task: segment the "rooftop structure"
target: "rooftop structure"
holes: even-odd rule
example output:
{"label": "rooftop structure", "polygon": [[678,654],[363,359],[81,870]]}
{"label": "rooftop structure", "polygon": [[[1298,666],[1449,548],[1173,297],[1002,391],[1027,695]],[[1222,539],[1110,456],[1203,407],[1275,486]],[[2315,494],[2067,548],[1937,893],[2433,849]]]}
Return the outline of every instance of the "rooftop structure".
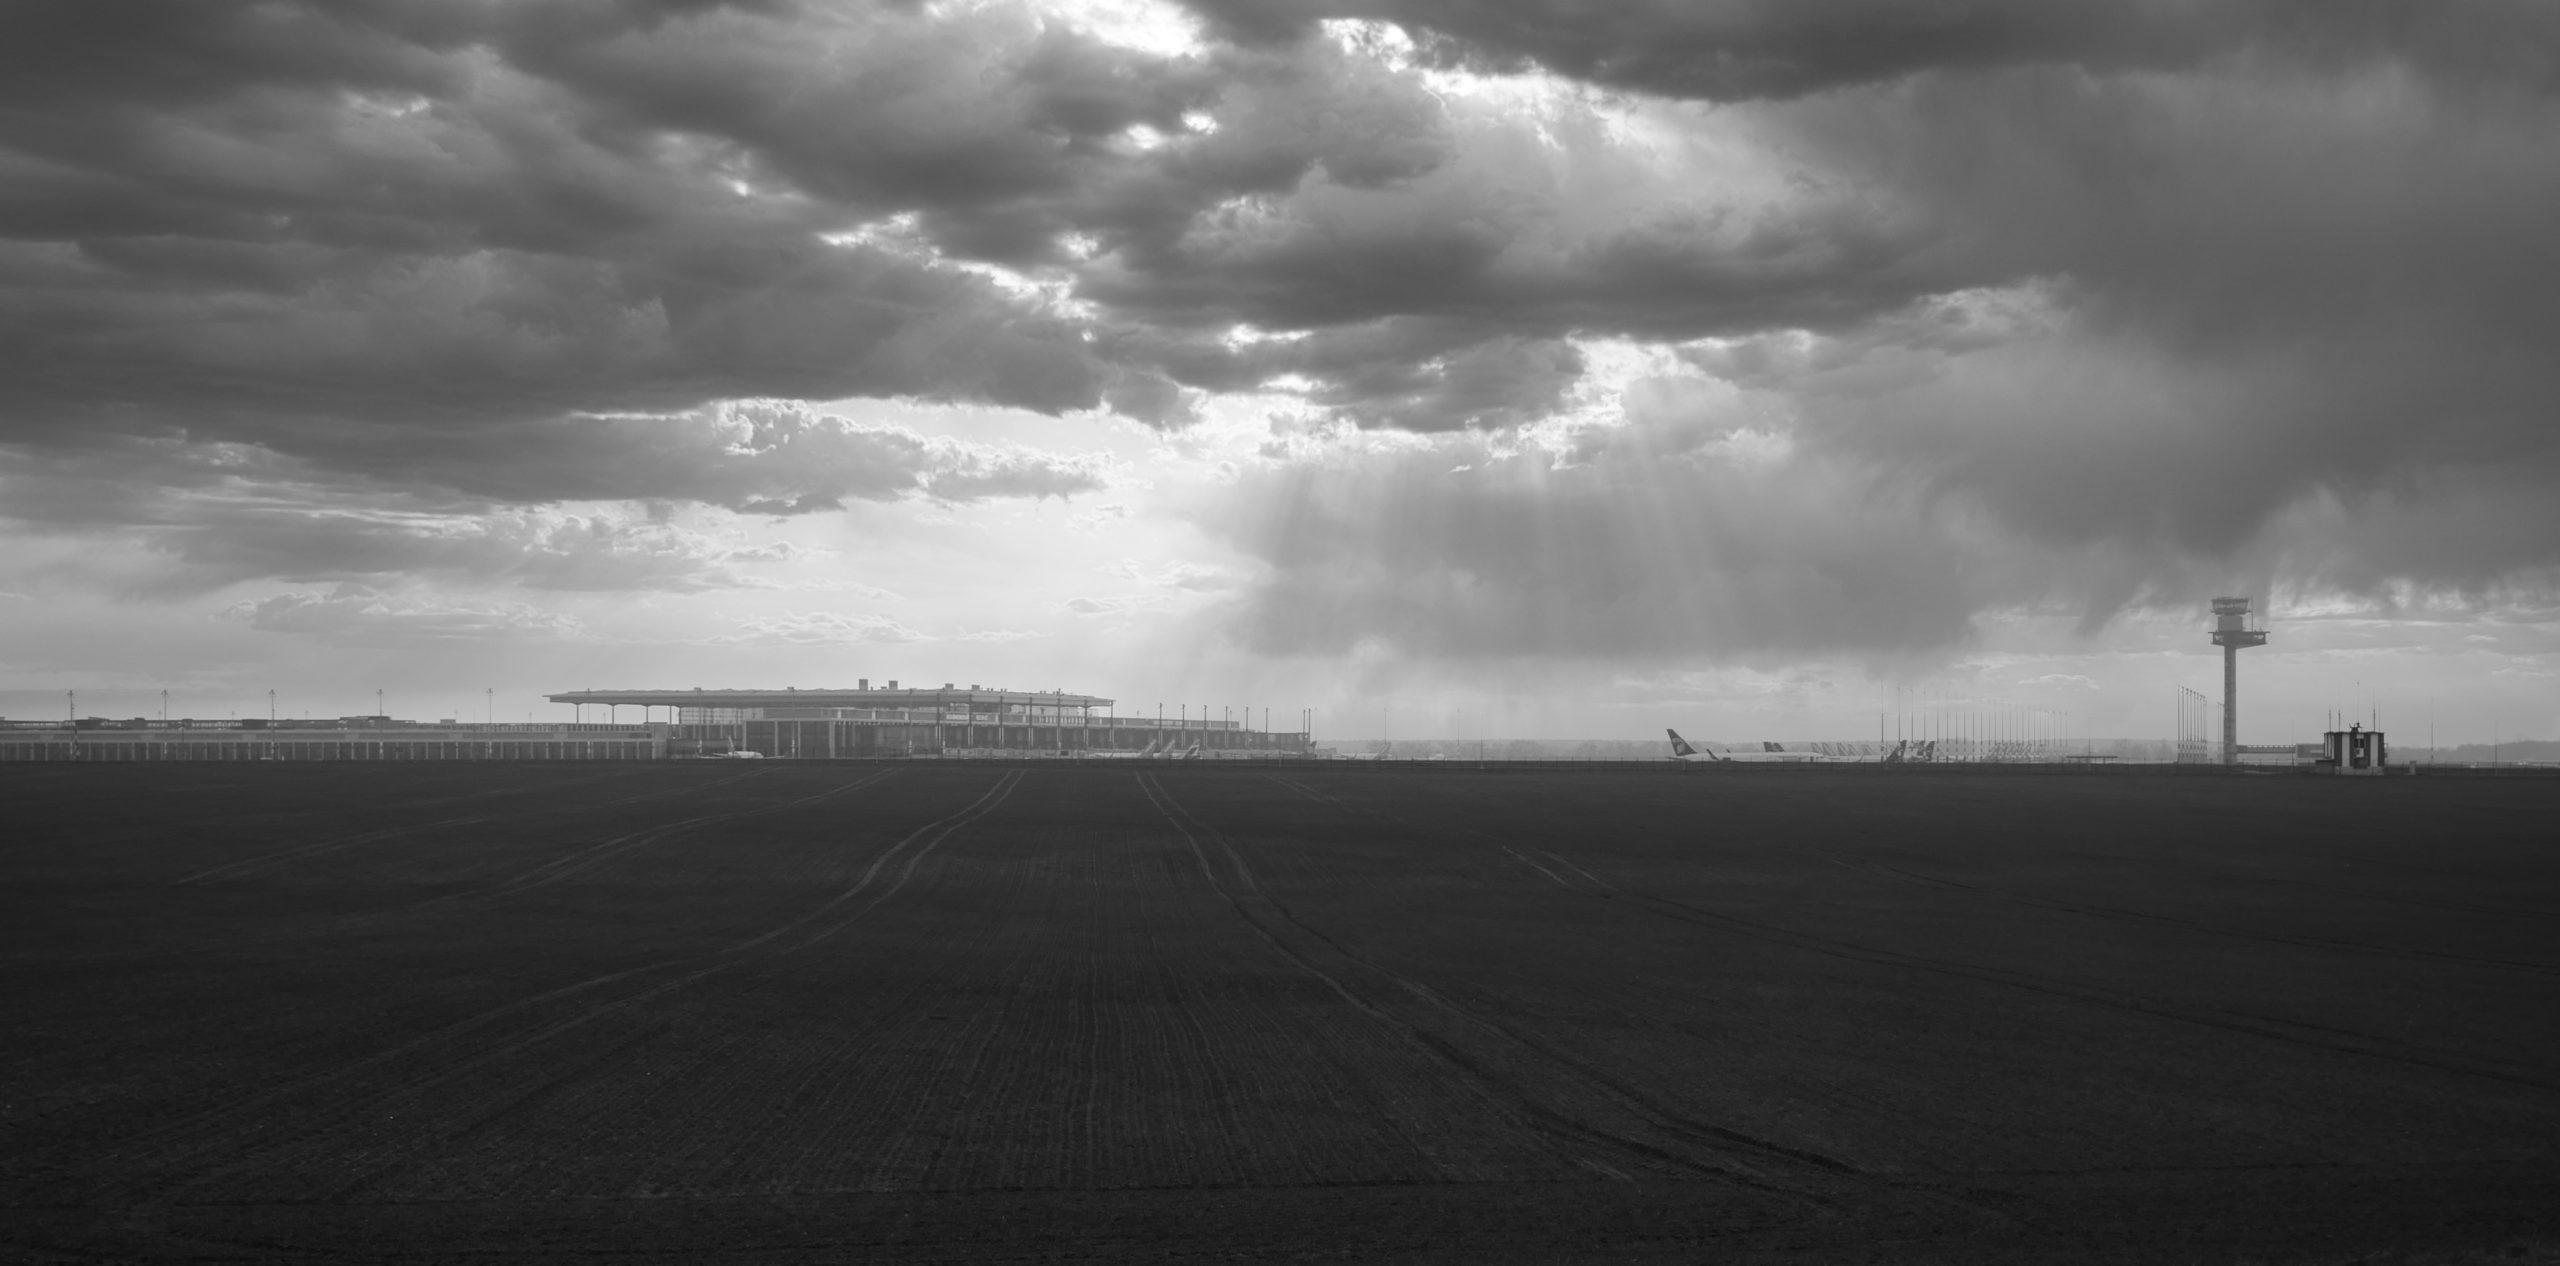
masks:
{"label": "rooftop structure", "polygon": [[854,688],[708,689],[585,690],[546,695],[551,702],[585,706],[664,708],[715,715],[684,717],[688,721],[773,719],[780,716],[822,720],[832,710],[925,712],[962,715],[1051,717],[1062,713],[1081,717],[1113,706],[1113,699],[1054,691],[1024,692],[945,683],[941,688],[901,688],[895,680],[876,690],[865,680]]}

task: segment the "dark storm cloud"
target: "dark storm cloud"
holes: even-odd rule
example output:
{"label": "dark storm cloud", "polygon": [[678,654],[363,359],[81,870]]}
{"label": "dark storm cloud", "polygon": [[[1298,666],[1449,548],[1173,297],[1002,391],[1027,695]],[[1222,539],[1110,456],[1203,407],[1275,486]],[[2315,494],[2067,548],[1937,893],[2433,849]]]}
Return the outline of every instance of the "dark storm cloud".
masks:
{"label": "dark storm cloud", "polygon": [[[1898,645],[1942,639],[1982,605],[2065,596],[2100,611],[2259,562],[2318,505],[2355,556],[2321,556],[2338,584],[2478,581],[2452,549],[2373,535],[2383,520],[2522,570],[2560,562],[2560,537],[2461,507],[2559,492],[2560,306],[2560,10],[2528,3],[1569,3],[1559,0],[1192,0],[1213,38],[1180,57],[1116,46],[1019,6],[630,1],[163,4],[24,3],[0,13],[0,430],[21,473],[103,452],[169,498],[109,514],[213,575],[362,580],[408,565],[538,584],[695,585],[729,563],[563,527],[553,505],[629,497],[789,514],[870,498],[1070,495],[1099,485],[1091,464],[819,419],[795,401],[894,396],[1189,425],[1208,394],[1282,389],[1359,428],[1483,432],[1370,465],[1249,478],[1227,523],[1279,586],[1249,605],[1275,647],[1378,633],[1451,649],[1500,634],[1430,624],[1431,609],[1603,646],[1686,627],[1752,647],[1857,624]],[[1594,339],[1671,346],[1771,419],[1790,456],[1778,464],[1661,457],[1715,444],[1691,414],[1632,417],[1623,443],[1587,432],[1538,475],[1510,433],[1589,402]],[[332,562],[195,483],[213,454],[277,467],[346,549]],[[476,564],[434,534],[350,511],[357,488],[428,516],[516,506],[529,525]],[[1753,614],[1642,595],[1638,536]],[[1596,86],[1471,97],[1427,69],[1542,67]],[[1539,592],[1662,618],[1640,624],[1535,616]],[[22,476],[2,507],[24,523],[73,521]],[[1370,494],[1469,523],[1434,529],[1367,506]],[[1335,16],[1402,24],[1419,46],[1320,23]],[[1859,525],[1743,539],[1814,513]],[[1437,548],[1476,587],[1450,590],[1423,570]],[[1560,542],[1535,554],[1506,515],[1545,525]]]}
{"label": "dark storm cloud", "polygon": [[1536,65],[1569,77],[1666,96],[1721,101],[1797,96],[1935,71],[1977,72],[2032,65],[2066,66],[2095,72],[2187,68],[2214,56],[2271,51],[2317,61],[2404,56],[2458,78],[2507,77],[2547,87],[2560,80],[2548,50],[2560,33],[2560,13],[2534,0],[2008,0],[1913,4],[1900,0],[1436,0],[1183,0],[1221,32],[1246,43],[1267,44],[1302,39],[1322,19],[1357,18],[1399,23],[1423,40],[1426,54],[1446,64],[1496,72]]}
{"label": "dark storm cloud", "polygon": [[[2446,471],[2509,467],[2560,482],[2560,367],[2545,350],[2559,342],[2560,101],[2544,96],[2450,97],[2401,72],[2378,70],[2348,77],[2276,76],[2254,81],[2094,83],[2039,75],[1973,85],[1913,85],[1871,98],[1818,103],[1797,116],[1798,136],[1858,163],[1893,161],[1909,173],[1905,188],[1973,232],[2017,274],[2048,279],[2029,291],[2040,313],[1996,339],[1932,345],[1948,327],[1914,317],[1804,341],[1834,364],[1760,379],[1797,396],[1814,435],[1979,499],[2040,540],[2136,539],[2203,554],[2233,551],[2293,499],[2326,491],[2350,498],[2414,490]],[[1896,365],[1902,378],[1886,391],[1852,381]],[[2533,542],[2548,563],[2560,541]]]}
{"label": "dark storm cloud", "polygon": [[[1061,411],[1093,407],[1130,377],[1093,359],[1078,324],[931,257],[823,234],[939,199],[991,198],[1056,183],[1061,141],[1175,108],[1114,98],[1120,77],[1087,46],[1025,26],[987,73],[952,74],[972,35],[889,9],[826,24],[832,47],[799,46],[794,66],[756,64],[795,51],[786,6],[593,4],[153,6],[21,5],[1,19],[0,236],[0,408],[10,437],[45,444],[104,430],[254,442],[361,473],[444,446],[448,466],[497,447],[502,433],[592,410],[678,410],[740,396],[899,396]],[[949,80],[958,96],[997,98],[974,119],[947,102],[910,102],[903,133],[885,104],[919,83]],[[882,60],[849,76],[823,54],[849,48]],[[822,75],[882,98],[810,95]]]}
{"label": "dark storm cloud", "polygon": [[[913,396],[1059,412],[1107,405],[1163,426],[1192,416],[1178,388],[1234,388],[1286,373],[1318,378],[1321,399],[1366,422],[1434,426],[1532,416],[1555,394],[1529,379],[1495,403],[1477,364],[1526,339],[1546,365],[1567,366],[1553,342],[1574,329],[1676,333],[1860,314],[1939,285],[1889,230],[1849,215],[1705,219],[1683,213],[1556,237],[1553,188],[1505,179],[1522,139],[1462,138],[1417,76],[1324,41],[1169,59],[1101,43],[1015,8],[598,3],[211,6],[24,4],[5,17],[0,157],[0,400],[15,436],[108,429],[252,441],[365,469],[370,452],[415,449],[584,410],[676,410],[727,397]],[[1382,361],[1224,355],[1213,339],[1238,322],[1288,330],[1429,326],[1453,369],[1399,372]],[[1048,272],[1100,307],[1085,318],[949,266],[961,258]]]}
{"label": "dark storm cloud", "polygon": [[137,557],[91,570],[86,579],[133,596],[200,593],[255,579],[374,581],[405,576],[550,590],[701,590],[757,585],[756,564],[790,560],[790,547],[755,547],[644,515],[556,509],[547,502],[639,498],[658,504],[698,502],[758,515],[798,514],[863,501],[1062,497],[1103,487],[1103,471],[1093,462],[849,422],[785,402],[753,400],[682,415],[583,416],[473,431],[464,444],[413,445],[400,435],[378,436],[363,479],[256,445],[194,442],[170,437],[94,437],[76,448],[0,449],[0,522],[37,534],[111,534],[139,548]]}
{"label": "dark storm cloud", "polygon": [[[874,251],[736,230],[728,240],[665,240],[660,256],[607,262],[504,250],[389,258],[292,246],[267,251],[156,238],[62,251],[20,248],[0,259],[0,283],[18,282],[0,361],[0,397],[24,433],[105,425],[180,427],[306,451],[376,424],[448,434],[586,409],[672,409],[723,397],[889,395],[985,401],[1053,412],[1097,404],[1103,378],[1067,323],[1020,310],[986,282]],[[259,268],[288,273],[300,266],[313,274],[291,289],[257,284]]]}
{"label": "dark storm cloud", "polygon": [[[1952,644],[1978,611],[2062,605],[2094,627],[2128,604],[2186,605],[2218,590],[2511,593],[2554,585],[2560,549],[2546,506],[2560,503],[2560,239],[2560,30],[2550,6],[1911,7],[1859,22],[1864,6],[1613,5],[1570,23],[1556,7],[1412,3],[1298,8],[1203,3],[1249,40],[1303,39],[1294,15],[1387,17],[1434,37],[1621,87],[1722,99],[1781,96],[1695,117],[1732,122],[1843,195],[1784,207],[1767,222],[1818,246],[1798,273],[1758,292],[1702,271],[1761,255],[1674,248],[1618,276],[1615,330],[1687,342],[1682,354],[1782,424],[1792,455],[1746,482],[1577,454],[1535,473],[1493,465],[1463,443],[1397,459],[1394,472],[1296,474],[1253,489],[1236,539],[1271,568],[1242,626],[1259,645],[1301,647],[1371,638],[1440,652],[1789,646],[1875,652]],[[1989,21],[1973,43],[1886,38],[1923,11],[1951,37]],[[1655,615],[1654,633],[1577,625],[1596,608]],[[1894,599],[1874,612],[1841,606],[1830,585]],[[1574,543],[1541,554],[1524,544],[1543,531]],[[1697,601],[1747,594],[1752,616]],[[1631,438],[1674,424],[1633,419]],[[1697,305],[1648,309],[1649,293]]]}
{"label": "dark storm cloud", "polygon": [[498,502],[637,498],[700,502],[752,514],[793,514],[840,507],[849,500],[887,501],[916,496],[957,503],[1000,497],[1065,497],[1105,487],[1105,471],[1096,462],[1012,447],[965,443],[895,427],[859,424],[789,401],[749,400],[675,415],[586,415],[528,423],[475,435],[468,450],[437,445],[403,474]]}
{"label": "dark storm cloud", "polygon": [[[1458,128],[1417,75],[1324,40],[1167,58],[1102,43],[1016,8],[596,3],[144,6],[108,22],[95,4],[29,4],[10,12],[0,133],[0,405],[21,440],[103,429],[251,441],[362,473],[442,445],[453,467],[533,424],[584,411],[673,411],[731,397],[913,396],[1056,412],[1106,406],[1162,426],[1194,416],[1181,388],[1235,390],[1289,374],[1314,382],[1314,398],[1367,425],[1504,425],[1551,410],[1579,365],[1560,340],[1571,331],[1684,333],[1855,318],[1951,281],[1911,257],[1917,243],[1849,204],[1743,215],[1679,210],[1586,230],[1557,224],[1562,189],[1524,174],[1537,158],[1524,132]],[[987,260],[1068,280],[1097,309],[1082,317],[949,265]],[[1320,334],[1310,346],[1235,353],[1215,340],[1237,323]]]}
{"label": "dark storm cloud", "polygon": [[66,534],[91,542],[85,553],[38,570],[49,581],[137,598],[187,597],[257,580],[372,583],[417,578],[472,587],[507,586],[553,591],[696,591],[753,585],[755,564],[772,561],[766,553],[728,539],[637,516],[573,512],[544,507],[497,509],[425,501],[390,490],[283,484],[227,485],[194,493],[144,488],[118,504],[94,505],[52,522],[14,517],[13,524],[38,536]]}

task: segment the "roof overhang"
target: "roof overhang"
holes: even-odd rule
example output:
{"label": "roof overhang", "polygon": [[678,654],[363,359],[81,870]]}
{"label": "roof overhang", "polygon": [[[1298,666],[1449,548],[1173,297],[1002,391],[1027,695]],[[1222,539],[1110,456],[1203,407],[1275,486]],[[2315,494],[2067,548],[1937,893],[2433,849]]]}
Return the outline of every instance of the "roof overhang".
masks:
{"label": "roof overhang", "polygon": [[1054,691],[887,689],[694,689],[674,690],[589,690],[546,695],[551,702],[578,705],[755,709],[784,708],[935,709],[960,710],[974,704],[1001,704],[1077,708],[1105,708],[1115,703],[1113,699]]}

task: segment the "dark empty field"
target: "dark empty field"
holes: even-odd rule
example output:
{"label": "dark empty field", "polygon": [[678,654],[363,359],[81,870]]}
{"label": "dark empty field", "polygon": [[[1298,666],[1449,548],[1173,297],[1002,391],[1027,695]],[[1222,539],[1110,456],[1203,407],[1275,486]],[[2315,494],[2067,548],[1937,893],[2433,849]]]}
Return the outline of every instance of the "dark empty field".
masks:
{"label": "dark empty field", "polygon": [[0,768],[0,908],[9,1038],[0,1108],[0,1255],[21,1259],[1711,1260],[2551,1261],[2560,1231],[2560,782],[1989,776],[1950,771],[1781,770],[1508,774],[1336,767],[800,765],[69,766]]}

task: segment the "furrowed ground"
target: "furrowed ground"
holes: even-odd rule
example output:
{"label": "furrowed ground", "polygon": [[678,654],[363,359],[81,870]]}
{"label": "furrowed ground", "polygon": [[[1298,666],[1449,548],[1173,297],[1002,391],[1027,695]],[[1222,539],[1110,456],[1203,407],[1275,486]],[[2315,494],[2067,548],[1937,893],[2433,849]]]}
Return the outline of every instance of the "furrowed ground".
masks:
{"label": "furrowed ground", "polygon": [[2554,1260],[2560,1221],[2560,782],[1999,776],[1959,771],[1798,770],[1501,773],[1364,766],[769,764],[0,767],[0,966],[10,1026],[0,1093],[0,1253],[27,1259],[955,1260],[1406,1259],[2388,1261]]}

